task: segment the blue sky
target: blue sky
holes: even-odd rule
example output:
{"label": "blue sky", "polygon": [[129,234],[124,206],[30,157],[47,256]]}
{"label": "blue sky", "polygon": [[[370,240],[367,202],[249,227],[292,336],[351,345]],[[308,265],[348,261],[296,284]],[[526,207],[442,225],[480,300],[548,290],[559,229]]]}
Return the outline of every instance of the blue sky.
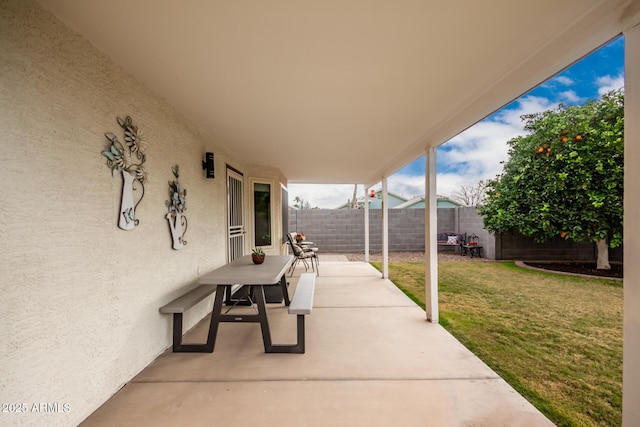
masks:
{"label": "blue sky", "polygon": [[[473,185],[480,180],[494,178],[503,169],[500,162],[508,159],[506,141],[524,133],[521,115],[553,109],[560,104],[581,104],[588,100],[596,99],[605,92],[622,87],[624,83],[624,39],[620,37],[609,43],[488,117],[440,146],[437,153],[437,194],[453,198],[461,185]],[[290,184],[289,189],[290,205],[296,195],[309,202],[312,207],[327,208],[336,208],[352,197],[354,185],[308,185]],[[410,198],[424,193],[425,160],[423,156],[388,178],[389,191]],[[359,185],[358,196],[363,195],[363,189]]]}

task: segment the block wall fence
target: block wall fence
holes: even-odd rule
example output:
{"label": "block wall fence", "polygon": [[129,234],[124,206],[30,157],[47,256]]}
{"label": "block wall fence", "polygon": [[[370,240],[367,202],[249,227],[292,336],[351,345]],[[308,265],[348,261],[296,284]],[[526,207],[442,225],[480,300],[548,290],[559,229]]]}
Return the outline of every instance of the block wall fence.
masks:
{"label": "block wall fence", "polygon": [[[477,235],[479,243],[483,248],[482,256],[494,260],[595,260],[596,255],[595,245],[590,243],[577,243],[557,238],[540,244],[525,236],[500,234],[494,235],[484,229],[483,219],[474,207],[442,208],[437,210],[437,233],[453,232]],[[314,242],[325,253],[364,253],[364,210],[330,209],[299,210],[289,208],[289,232],[303,232],[307,239]],[[424,234],[425,216],[425,209],[389,209],[389,252],[423,252],[425,248]],[[370,253],[382,253],[382,212],[378,209],[370,210]],[[610,249],[610,261],[615,262],[622,262],[622,248]],[[439,247],[439,251],[453,251],[454,248]]]}

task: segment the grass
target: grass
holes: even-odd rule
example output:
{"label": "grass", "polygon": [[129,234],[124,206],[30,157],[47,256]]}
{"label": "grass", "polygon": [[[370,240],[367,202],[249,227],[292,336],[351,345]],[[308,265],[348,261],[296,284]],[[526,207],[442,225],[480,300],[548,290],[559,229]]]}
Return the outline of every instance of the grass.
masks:
{"label": "grass", "polygon": [[[622,326],[623,291],[621,282],[558,275],[519,268],[512,263],[458,262],[439,262],[439,297],[440,323],[452,334],[558,426],[621,426],[622,388]],[[389,265],[389,278],[411,298],[424,308],[424,262],[396,262]],[[372,263],[376,268],[381,269],[380,263]]]}

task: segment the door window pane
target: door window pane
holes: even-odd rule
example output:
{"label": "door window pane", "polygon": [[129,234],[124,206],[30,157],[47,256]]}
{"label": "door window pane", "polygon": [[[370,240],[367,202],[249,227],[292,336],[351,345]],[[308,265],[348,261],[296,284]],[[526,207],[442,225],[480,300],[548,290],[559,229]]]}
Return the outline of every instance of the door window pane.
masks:
{"label": "door window pane", "polygon": [[254,246],[271,246],[272,242],[271,237],[271,185],[264,183],[254,183],[254,221],[255,239]]}

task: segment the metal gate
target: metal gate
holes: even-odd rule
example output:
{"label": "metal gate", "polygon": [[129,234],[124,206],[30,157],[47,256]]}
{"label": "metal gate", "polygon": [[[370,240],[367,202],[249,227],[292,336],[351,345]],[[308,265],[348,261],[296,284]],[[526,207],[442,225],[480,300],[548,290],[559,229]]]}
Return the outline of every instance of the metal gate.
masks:
{"label": "metal gate", "polygon": [[244,255],[245,233],[243,203],[243,176],[232,169],[227,168],[228,226],[228,237],[229,241],[228,250],[228,261],[230,262]]}

